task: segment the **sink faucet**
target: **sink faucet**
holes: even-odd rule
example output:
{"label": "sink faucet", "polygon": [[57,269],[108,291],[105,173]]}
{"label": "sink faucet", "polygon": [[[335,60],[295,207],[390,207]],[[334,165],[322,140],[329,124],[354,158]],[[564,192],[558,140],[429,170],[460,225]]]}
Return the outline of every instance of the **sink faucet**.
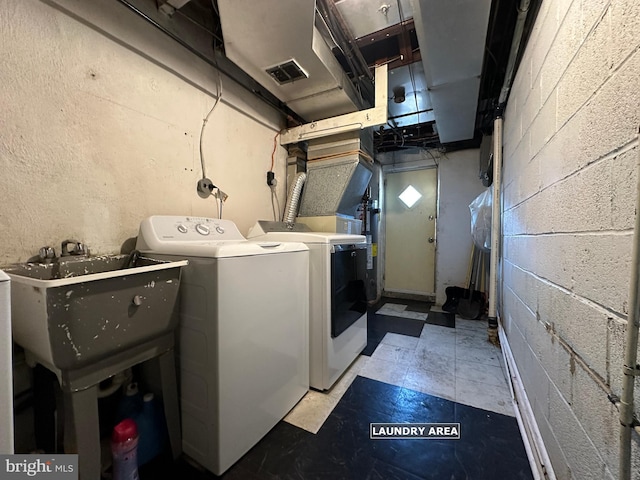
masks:
{"label": "sink faucet", "polygon": [[[89,251],[85,244],[76,240],[66,239],[61,244],[61,257],[72,255],[77,256],[89,256]],[[70,250],[69,245],[73,245]]]}
{"label": "sink faucet", "polygon": [[54,248],[49,246],[44,246],[39,249],[38,258],[40,261],[40,263],[48,263],[55,260],[56,256]]}

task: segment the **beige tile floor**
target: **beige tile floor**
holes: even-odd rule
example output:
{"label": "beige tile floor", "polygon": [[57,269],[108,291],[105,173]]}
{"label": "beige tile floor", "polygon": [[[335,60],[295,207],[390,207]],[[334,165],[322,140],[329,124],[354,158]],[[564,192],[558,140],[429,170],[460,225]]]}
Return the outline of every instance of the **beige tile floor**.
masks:
{"label": "beige tile floor", "polygon": [[515,416],[500,348],[487,343],[486,323],[456,318],[456,329],[426,324],[419,338],[391,333],[387,333],[371,357],[360,356],[329,392],[310,391],[283,420],[313,433],[318,431],[353,380],[357,375],[422,392],[475,407],[507,415]]}

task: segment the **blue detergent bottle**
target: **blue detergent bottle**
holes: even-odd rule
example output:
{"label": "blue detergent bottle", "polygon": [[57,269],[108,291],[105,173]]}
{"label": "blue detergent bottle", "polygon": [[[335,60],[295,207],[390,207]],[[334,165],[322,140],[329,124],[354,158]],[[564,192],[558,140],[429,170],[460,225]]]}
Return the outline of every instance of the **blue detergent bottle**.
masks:
{"label": "blue detergent bottle", "polygon": [[126,418],[130,418],[135,419],[141,412],[143,405],[143,399],[136,382],[132,382],[127,385],[124,393],[117,407],[116,414],[116,424]]}
{"label": "blue detergent bottle", "polygon": [[138,461],[138,466],[142,466],[152,460],[157,456],[162,453],[167,444],[168,436],[164,414],[159,403],[155,398],[154,393],[146,393],[143,398],[142,407],[139,413],[135,418],[138,429],[139,439],[137,455]]}

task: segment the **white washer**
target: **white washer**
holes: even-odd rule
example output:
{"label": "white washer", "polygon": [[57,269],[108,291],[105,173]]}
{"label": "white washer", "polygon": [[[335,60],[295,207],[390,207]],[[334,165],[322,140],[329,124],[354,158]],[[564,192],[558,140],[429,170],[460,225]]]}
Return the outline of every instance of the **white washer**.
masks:
{"label": "white washer", "polygon": [[0,271],[0,390],[0,454],[14,454],[14,419],[13,404],[12,343],[10,305],[10,278],[2,271]]}
{"label": "white washer", "polygon": [[206,218],[170,216],[152,216],[141,223],[137,247],[142,252],[151,252],[160,257],[188,259],[190,264],[183,269],[180,291],[180,325],[178,331],[178,352],[183,442],[184,452],[213,473],[220,475],[257,443],[308,392],[308,277],[308,249],[304,244],[272,242],[258,243],[246,241],[232,221]]}
{"label": "white washer", "polygon": [[[301,242],[307,245],[310,251],[310,317],[309,339],[310,343],[310,386],[318,390],[329,390],[367,345],[367,325],[366,298],[356,301],[345,299],[343,293],[349,291],[355,282],[363,282],[366,267],[366,238],[362,235],[313,232],[305,225],[297,224],[289,231],[284,223],[259,221],[248,233],[248,238],[253,241],[266,241]],[[366,295],[363,283],[361,295]],[[349,265],[345,269],[345,260]],[[350,268],[357,267],[358,272]]]}

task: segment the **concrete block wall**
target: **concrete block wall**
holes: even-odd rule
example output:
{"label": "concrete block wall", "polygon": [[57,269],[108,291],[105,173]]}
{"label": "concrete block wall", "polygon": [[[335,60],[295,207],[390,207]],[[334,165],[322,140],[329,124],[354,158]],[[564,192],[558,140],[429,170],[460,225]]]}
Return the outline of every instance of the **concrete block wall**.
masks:
{"label": "concrete block wall", "polygon": [[[109,0],[51,0],[1,0],[0,5],[0,53],[4,61],[0,73],[2,113],[0,123],[0,265],[27,260],[44,244],[60,248],[60,241],[72,237],[84,242],[96,253],[117,253],[125,240],[136,235],[141,219],[153,214],[167,214],[218,217],[215,199],[198,197],[195,184],[201,176],[199,140],[203,119],[215,103],[217,74],[214,69],[117,2]],[[244,234],[259,219],[273,219],[271,192],[266,183],[266,171],[270,169],[274,135],[283,125],[281,115],[223,76],[221,100],[206,126],[203,144],[207,176],[230,196],[223,208],[223,217],[235,221]],[[274,167],[280,204],[284,207],[285,191],[286,150],[278,145]]]}
{"label": "concrete block wall", "polygon": [[[501,318],[537,422],[559,479],[616,479],[618,472],[618,411],[607,397],[607,391],[621,395],[624,335],[628,309],[629,280],[639,151],[636,133],[640,124],[640,3],[636,0],[544,0],[516,75],[506,109],[503,150],[503,302]],[[637,453],[639,438],[633,434],[634,449]],[[633,478],[640,478],[640,470],[636,465]]]}

